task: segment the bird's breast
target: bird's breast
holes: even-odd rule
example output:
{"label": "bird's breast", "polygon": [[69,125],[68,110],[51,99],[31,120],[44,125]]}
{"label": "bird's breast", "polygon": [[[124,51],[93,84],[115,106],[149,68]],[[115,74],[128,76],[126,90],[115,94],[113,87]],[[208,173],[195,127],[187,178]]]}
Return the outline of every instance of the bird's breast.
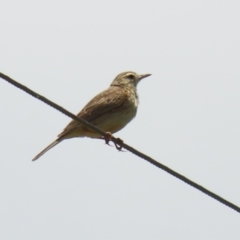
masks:
{"label": "bird's breast", "polygon": [[127,91],[127,96],[123,104],[122,104],[116,108],[104,114],[99,118],[91,122],[105,132],[109,132],[113,133],[117,132],[123,128],[136,116],[138,104],[138,98],[135,91],[129,92],[131,91]]}

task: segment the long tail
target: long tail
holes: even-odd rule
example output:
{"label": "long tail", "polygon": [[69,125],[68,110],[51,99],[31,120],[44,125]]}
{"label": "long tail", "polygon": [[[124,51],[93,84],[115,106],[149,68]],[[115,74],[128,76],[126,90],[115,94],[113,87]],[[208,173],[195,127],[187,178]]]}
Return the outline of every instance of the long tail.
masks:
{"label": "long tail", "polygon": [[34,161],[36,160],[49,150],[55,146],[63,140],[64,139],[57,139],[49,145],[44,149],[37,155],[31,160]]}

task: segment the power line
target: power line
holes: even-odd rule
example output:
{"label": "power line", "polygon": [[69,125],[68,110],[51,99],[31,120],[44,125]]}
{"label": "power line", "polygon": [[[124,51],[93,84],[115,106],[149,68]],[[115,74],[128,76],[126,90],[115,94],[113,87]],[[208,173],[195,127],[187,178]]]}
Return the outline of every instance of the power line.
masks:
{"label": "power line", "polygon": [[[130,146],[124,143],[123,142],[122,147],[123,148],[131,152],[141,158],[142,158],[147,161],[159,168],[169,173],[170,174],[186,183],[202,192],[216,200],[236,211],[240,213],[240,208],[236,205],[230,202],[205,188],[173,170],[162,164],[158,162],[152,158],[142,153]],[[40,100],[64,114],[73,119],[80,122],[81,123],[93,130],[105,137],[107,137],[107,134],[88,122],[78,117],[57,104],[49,100],[43,96],[37,93],[25,86],[17,82],[11,78],[0,72],[0,77],[16,87],[19,88],[34,97]],[[116,138],[112,137],[110,141],[114,142],[115,144],[119,144],[119,142],[118,138]]]}

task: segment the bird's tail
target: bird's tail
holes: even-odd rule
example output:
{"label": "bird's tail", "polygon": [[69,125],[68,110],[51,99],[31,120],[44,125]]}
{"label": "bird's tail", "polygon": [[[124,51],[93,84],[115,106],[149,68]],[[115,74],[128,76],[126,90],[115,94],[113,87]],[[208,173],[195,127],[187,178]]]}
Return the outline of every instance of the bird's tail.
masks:
{"label": "bird's tail", "polygon": [[63,140],[64,139],[57,139],[49,145],[44,149],[37,155],[31,160],[34,161],[36,160],[49,150],[55,146]]}

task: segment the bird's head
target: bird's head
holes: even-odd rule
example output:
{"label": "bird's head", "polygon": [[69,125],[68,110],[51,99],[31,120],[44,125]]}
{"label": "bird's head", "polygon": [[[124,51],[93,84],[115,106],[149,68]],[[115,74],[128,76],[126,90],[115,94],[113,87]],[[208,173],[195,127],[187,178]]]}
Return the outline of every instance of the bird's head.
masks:
{"label": "bird's head", "polygon": [[134,72],[128,71],[130,72],[125,72],[118,74],[111,84],[111,86],[132,86],[136,87],[140,80],[149,76],[151,76],[151,74],[141,74],[141,75]]}

